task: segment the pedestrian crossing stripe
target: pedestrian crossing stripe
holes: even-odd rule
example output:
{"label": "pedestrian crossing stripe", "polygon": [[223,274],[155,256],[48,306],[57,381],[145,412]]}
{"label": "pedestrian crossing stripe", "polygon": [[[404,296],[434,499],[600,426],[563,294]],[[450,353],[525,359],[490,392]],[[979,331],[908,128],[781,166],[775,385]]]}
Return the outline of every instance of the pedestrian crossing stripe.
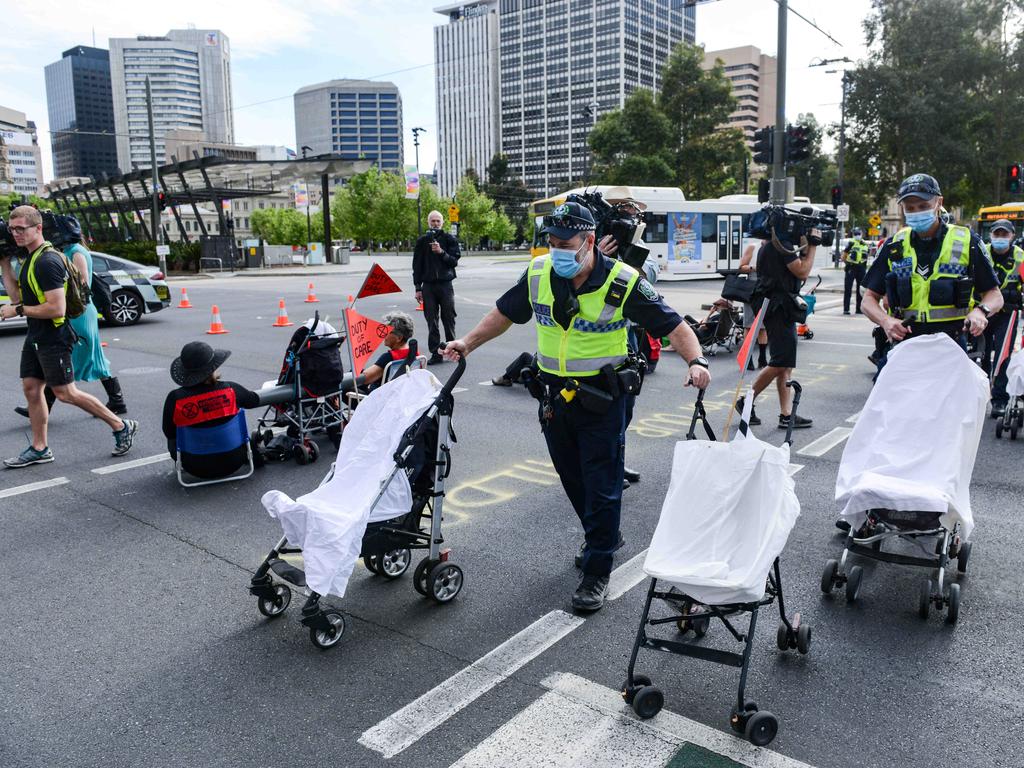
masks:
{"label": "pedestrian crossing stripe", "polygon": [[639,720],[624,702],[619,692],[568,673],[555,673],[541,682],[549,690],[449,768],[492,768],[498,764],[506,768],[683,768],[812,768],[806,764],[771,750],[754,746],[729,732],[718,730],[665,710],[649,720]]}

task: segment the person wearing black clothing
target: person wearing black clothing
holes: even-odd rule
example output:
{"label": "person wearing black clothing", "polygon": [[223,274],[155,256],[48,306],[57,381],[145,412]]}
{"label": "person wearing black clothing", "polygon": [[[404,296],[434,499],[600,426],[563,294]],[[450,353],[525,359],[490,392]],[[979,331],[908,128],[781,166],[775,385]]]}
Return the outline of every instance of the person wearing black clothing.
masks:
{"label": "person wearing black clothing", "polygon": [[[205,342],[190,342],[183,347],[180,356],[171,364],[171,377],[180,387],[167,394],[163,408],[162,427],[171,459],[178,459],[177,427],[205,429],[222,425],[233,419],[241,408],[256,408],[259,404],[259,395],[236,383],[220,380],[216,371],[230,355],[230,351],[213,349]],[[236,448],[225,452],[200,455],[181,453],[182,468],[194,477],[212,479],[227,477],[248,462],[247,444],[243,444]]]}
{"label": "person wearing black clothing", "polygon": [[[993,366],[998,363],[1006,338],[1015,339],[1017,332],[1017,319],[1013,314],[1022,307],[1022,284],[1021,269],[1024,264],[1024,250],[1013,244],[1015,233],[1013,225],[1009,220],[1001,219],[994,223],[990,229],[989,253],[995,269],[1004,301],[1003,309],[992,316],[985,330],[985,353],[981,364],[987,374],[991,374]],[[1006,389],[1008,380],[1007,369],[1014,350],[1011,341],[1006,359],[995,373],[992,385],[991,407],[991,418],[1003,417],[1009,398]]]}
{"label": "person wearing black clothing", "polygon": [[444,329],[446,342],[455,339],[455,312],[453,280],[457,277],[456,268],[461,254],[457,238],[442,230],[443,220],[441,213],[435,210],[427,214],[428,231],[416,241],[413,258],[413,278],[417,301],[422,303],[428,327],[428,347],[431,354],[427,364],[431,365],[441,363],[438,313]]}

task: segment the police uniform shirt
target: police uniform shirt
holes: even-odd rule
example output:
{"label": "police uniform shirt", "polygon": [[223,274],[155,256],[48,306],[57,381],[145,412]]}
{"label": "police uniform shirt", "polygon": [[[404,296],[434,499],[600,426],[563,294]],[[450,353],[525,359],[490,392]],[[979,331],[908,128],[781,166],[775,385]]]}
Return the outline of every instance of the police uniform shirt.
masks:
{"label": "police uniform shirt", "polygon": [[[998,267],[997,278],[999,287],[1002,287],[1003,281],[1014,271],[1015,261],[1013,244],[1003,255],[998,253],[992,248],[990,252],[994,265]],[[1020,290],[1020,285],[1018,282],[1018,290]]]}
{"label": "police uniform shirt", "polygon": [[[983,243],[977,234],[971,233],[968,268],[966,276],[974,279],[975,293],[979,296],[1000,285],[991,262],[986,254]],[[889,271],[889,259],[901,257],[903,245],[890,239],[885,242],[862,282],[862,287],[881,296],[886,295],[885,278]],[[910,243],[917,256],[917,268],[922,277],[929,278],[948,230],[947,225],[941,224],[934,238],[924,238],[914,232],[910,233]],[[963,326],[963,320],[926,323],[912,323],[911,336],[940,332],[959,334]]]}
{"label": "police uniform shirt", "polygon": [[[623,305],[623,316],[628,320],[644,328],[654,337],[666,336],[682,322],[681,317],[665,303],[646,279],[639,277],[634,288],[627,296]],[[526,271],[524,271],[517,283],[497,300],[496,307],[506,317],[517,325],[532,322],[534,314],[529,294]],[[567,329],[571,323],[570,302],[574,295],[572,280],[558,277],[552,270],[551,280],[554,297],[553,318],[562,329]],[[612,259],[601,256],[596,260],[594,268],[582,286],[576,291],[575,295],[590,293],[602,288],[614,263]]]}

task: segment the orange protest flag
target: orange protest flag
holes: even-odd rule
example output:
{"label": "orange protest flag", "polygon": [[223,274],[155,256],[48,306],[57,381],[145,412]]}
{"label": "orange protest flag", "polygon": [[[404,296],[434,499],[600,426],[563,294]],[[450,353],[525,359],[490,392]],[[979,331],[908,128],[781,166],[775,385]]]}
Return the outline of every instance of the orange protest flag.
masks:
{"label": "orange protest flag", "polygon": [[357,299],[371,296],[391,293],[396,292],[401,292],[401,288],[386,272],[379,264],[374,263],[370,269],[356,297]]}
{"label": "orange protest flag", "polygon": [[354,375],[358,376],[362,373],[370,357],[380,346],[383,340],[392,330],[390,326],[359,314],[349,307],[344,309],[349,342],[354,366]]}

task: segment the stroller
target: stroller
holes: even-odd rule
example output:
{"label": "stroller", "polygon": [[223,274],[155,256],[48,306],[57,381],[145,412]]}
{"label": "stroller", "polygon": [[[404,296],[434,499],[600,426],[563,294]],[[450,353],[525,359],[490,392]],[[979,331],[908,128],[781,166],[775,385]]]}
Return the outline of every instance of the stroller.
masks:
{"label": "stroller", "polygon": [[[816,291],[822,282],[822,278],[819,274],[816,285],[808,292],[800,294],[806,304],[808,317],[814,313],[816,302]],[[813,339],[814,334],[807,324],[805,319],[804,323],[798,324],[797,329],[798,336],[809,340]]]}
{"label": "stroller", "polygon": [[702,353],[707,356],[714,356],[719,349],[723,349],[727,352],[742,343],[743,332],[742,325],[742,311],[725,298],[719,298],[714,301],[706,317],[700,323],[688,314],[684,318],[697,337],[702,349]]}
{"label": "stroller", "polygon": [[463,588],[463,571],[451,559],[441,531],[445,481],[451,470],[451,443],[456,440],[451,423],[454,405],[452,392],[465,370],[464,358],[443,387],[429,371],[413,370],[374,391],[362,401],[345,430],[336,463],[317,489],[294,501],[277,490],[264,494],[263,503],[272,516],[280,518],[285,535],[276,543],[251,579],[249,590],[256,598],[259,612],[270,619],[281,615],[290,604],[293,587],[308,596],[303,606],[301,623],[308,628],[311,642],[320,649],[330,648],[340,640],[346,626],[341,612],[321,606],[321,596],[330,593],[343,596],[356,559],[361,556],[368,571],[389,580],[399,579],[409,568],[414,548],[428,551],[415,569],[412,583],[417,592],[441,604],[451,602]]}
{"label": "stroller", "polygon": [[[640,648],[662,651],[740,668],[737,701],[731,712],[730,726],[758,747],[771,743],[779,729],[777,717],[745,698],[745,686],[759,609],[777,601],[780,617],[776,635],[777,648],[806,654],[810,650],[811,628],[796,615],[790,620],[785,611],[779,557],[800,510],[789,471],[790,426],[783,446],[774,448],[746,434],[751,398],[739,426],[742,436],[730,443],[716,442],[705,412],[702,389],[698,396],[686,440],[676,444],[671,482],[643,568],[651,579],[622,690],[623,698],[641,718],[651,718],[663,708],[664,694],[647,676],[634,671]],[[712,618],[718,620],[743,647],[741,654],[681,640],[691,630],[699,641],[708,632]],[[649,636],[647,627],[674,623],[681,639],[665,639]],[[670,610],[668,616],[650,617],[654,599],[662,600]],[[794,389],[793,414],[797,409],[802,388],[793,380],[787,384]],[[696,422],[700,421],[710,441],[695,441]],[[749,613],[749,622],[745,630],[731,619]]]}
{"label": "stroller", "polygon": [[849,564],[852,556],[934,570],[934,577],[921,580],[917,605],[920,618],[928,618],[932,606],[945,611],[948,625],[958,622],[961,586],[954,582],[944,589],[945,567],[954,559],[959,573],[965,573],[971,553],[970,536],[974,526],[968,490],[984,422],[989,393],[987,378],[948,335],[940,333],[905,340],[894,347],[872,390],[844,450],[836,483],[836,501],[844,505],[840,515],[849,530],[841,560],[828,559],[821,578],[821,591],[829,595],[836,587],[844,587],[848,604],[858,600],[864,573],[862,566]]}
{"label": "stroller", "polygon": [[995,436],[1000,439],[1004,431],[1009,432],[1009,440],[1016,440],[1021,427],[1024,427],[1024,354],[1019,354],[1012,357],[1007,367],[1007,392],[1009,399],[1002,418],[998,420],[995,429]]}
{"label": "stroller", "polygon": [[[292,457],[300,464],[312,463],[319,457],[319,448],[312,438],[313,433],[325,432],[336,447],[339,443],[341,430],[349,415],[343,399],[345,393],[353,390],[353,375],[344,372],[339,349],[346,337],[320,319],[318,311],[314,317],[296,330],[289,341],[276,384],[271,381],[259,391],[260,405],[266,407],[250,437],[253,453],[262,463],[268,460],[285,461]],[[272,426],[287,427],[284,434],[273,434]]]}

